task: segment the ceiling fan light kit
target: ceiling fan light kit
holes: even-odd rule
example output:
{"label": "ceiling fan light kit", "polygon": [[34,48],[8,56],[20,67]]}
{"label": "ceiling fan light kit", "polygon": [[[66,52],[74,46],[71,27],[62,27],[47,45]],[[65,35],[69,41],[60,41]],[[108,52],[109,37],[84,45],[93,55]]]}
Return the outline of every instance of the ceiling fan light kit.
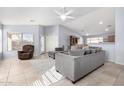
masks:
{"label": "ceiling fan light kit", "polygon": [[60,15],[61,20],[64,21],[67,19],[66,15]]}

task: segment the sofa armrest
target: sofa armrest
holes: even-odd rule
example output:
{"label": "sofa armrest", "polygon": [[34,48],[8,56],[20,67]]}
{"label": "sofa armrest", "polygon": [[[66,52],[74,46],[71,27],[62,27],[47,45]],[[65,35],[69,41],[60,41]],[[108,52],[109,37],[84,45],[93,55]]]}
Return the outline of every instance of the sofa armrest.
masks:
{"label": "sofa armrest", "polygon": [[76,61],[75,63],[75,58],[78,58],[75,56],[71,56],[66,54],[60,53],[56,53],[56,57],[55,62],[56,60],[55,64],[56,70],[64,76],[65,76],[73,81],[75,80],[75,74],[79,74],[77,73],[75,73],[75,69],[77,69],[77,67],[78,63]]}

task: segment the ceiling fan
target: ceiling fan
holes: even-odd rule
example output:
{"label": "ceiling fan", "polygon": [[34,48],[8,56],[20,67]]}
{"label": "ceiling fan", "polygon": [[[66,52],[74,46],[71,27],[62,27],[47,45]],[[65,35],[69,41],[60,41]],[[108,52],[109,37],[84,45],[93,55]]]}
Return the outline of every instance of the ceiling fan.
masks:
{"label": "ceiling fan", "polygon": [[73,19],[76,18],[70,15],[71,14],[75,11],[71,10],[66,11],[68,10],[64,7],[63,6],[62,11],[60,11],[54,10],[54,11],[59,17],[62,21],[66,21],[68,19]]}

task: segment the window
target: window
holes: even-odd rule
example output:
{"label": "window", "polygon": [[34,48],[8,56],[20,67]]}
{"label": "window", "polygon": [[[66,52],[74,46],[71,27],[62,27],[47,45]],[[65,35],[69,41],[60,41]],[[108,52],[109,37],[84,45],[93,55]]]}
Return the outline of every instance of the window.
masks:
{"label": "window", "polygon": [[22,41],[23,45],[29,44],[33,44],[33,34],[23,34],[23,43]]}
{"label": "window", "polygon": [[94,37],[92,38],[87,38],[87,44],[94,43],[102,43],[103,41],[103,37]]}
{"label": "window", "polygon": [[23,45],[29,44],[33,44],[33,35],[31,34],[27,34],[17,33],[13,33],[9,32],[8,35],[8,51],[10,51],[21,50]]}

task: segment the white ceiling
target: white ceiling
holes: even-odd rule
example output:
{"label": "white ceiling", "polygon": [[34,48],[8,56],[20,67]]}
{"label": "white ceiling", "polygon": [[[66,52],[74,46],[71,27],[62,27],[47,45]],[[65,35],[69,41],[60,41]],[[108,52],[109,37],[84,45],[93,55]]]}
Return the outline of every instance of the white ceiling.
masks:
{"label": "white ceiling", "polygon": [[[58,10],[58,11],[62,9],[59,7],[46,7],[36,8],[32,7],[31,9],[31,7],[23,8],[24,7],[17,8],[15,7],[11,8],[7,7],[9,8],[0,8],[0,22],[4,24],[9,24],[13,25],[17,24],[15,25],[22,24],[31,24],[40,25],[38,24],[43,25],[52,25],[61,24],[62,22],[59,18],[54,11],[54,10]],[[76,8],[71,7],[73,8],[65,8],[68,10],[73,9],[74,11],[74,12],[73,16],[77,18],[97,9],[99,8],[84,8],[80,7]],[[35,20],[35,22],[31,23],[30,20]]]}
{"label": "white ceiling", "polygon": [[[81,33],[81,34],[85,34],[87,33],[91,34],[105,32],[104,30],[107,25],[112,25],[111,30],[109,31],[114,31],[114,8],[104,8],[80,7],[68,7],[65,9],[70,10],[70,9],[74,10],[74,13],[71,15],[75,17],[75,19],[73,20],[69,20],[65,22],[62,22],[59,18],[55,13],[54,10],[61,10],[61,8],[59,7],[43,7],[39,8],[29,7],[24,7],[20,8],[15,7],[11,8],[7,7],[6,8],[4,7],[2,8],[1,6],[0,11],[0,23],[8,25],[54,25],[61,24],[66,26],[72,29]],[[98,23],[99,21],[103,21],[103,25],[99,25]],[[35,20],[34,22],[30,22],[30,20]],[[81,31],[83,30],[84,32]]]}
{"label": "white ceiling", "polygon": [[[83,16],[82,16],[75,20],[65,24],[64,25],[70,28],[78,31],[83,34],[87,34],[92,35],[101,34],[110,32],[115,32],[115,9],[113,8],[102,8],[98,9],[87,14]],[[108,25],[112,25],[109,29],[109,30],[110,31],[106,32],[105,29]],[[101,21],[104,23],[100,25],[99,22]]]}

